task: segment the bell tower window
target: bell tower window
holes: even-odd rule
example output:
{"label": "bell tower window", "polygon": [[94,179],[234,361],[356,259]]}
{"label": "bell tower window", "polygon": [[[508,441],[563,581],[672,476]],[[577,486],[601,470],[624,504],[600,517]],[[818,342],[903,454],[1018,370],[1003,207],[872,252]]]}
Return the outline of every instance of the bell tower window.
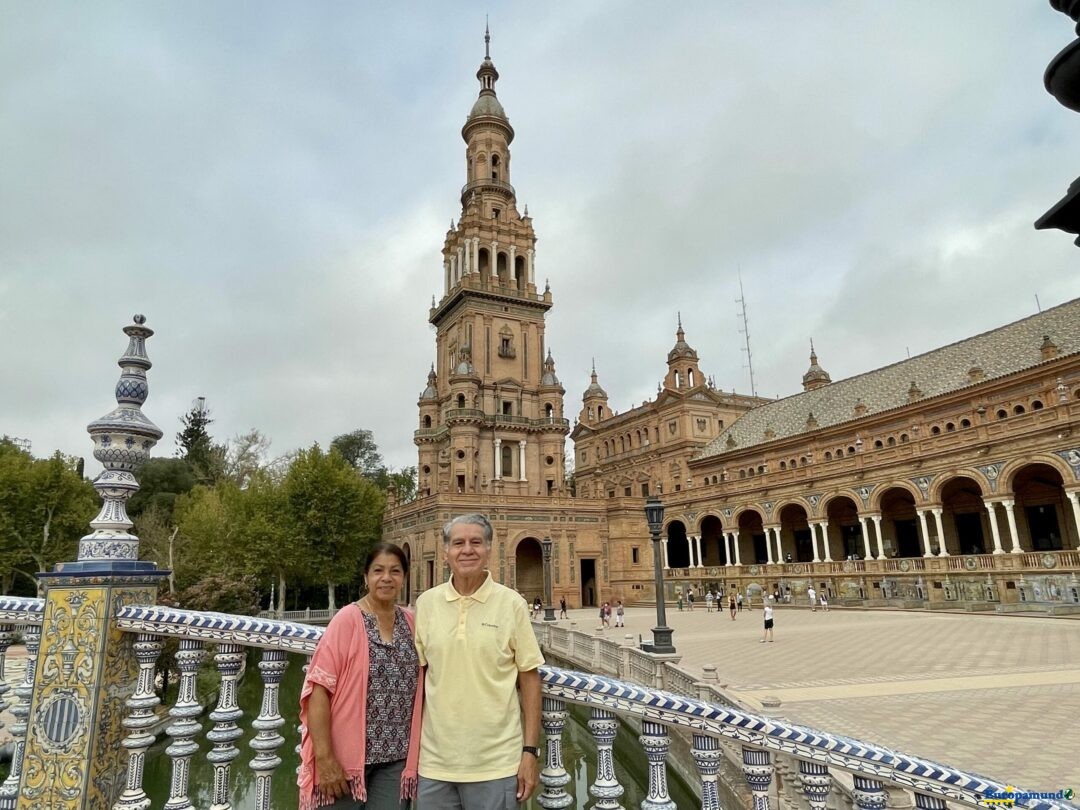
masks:
{"label": "bell tower window", "polygon": [[498,155],[492,155],[491,160],[491,179],[496,181],[499,180],[500,168],[500,160]]}

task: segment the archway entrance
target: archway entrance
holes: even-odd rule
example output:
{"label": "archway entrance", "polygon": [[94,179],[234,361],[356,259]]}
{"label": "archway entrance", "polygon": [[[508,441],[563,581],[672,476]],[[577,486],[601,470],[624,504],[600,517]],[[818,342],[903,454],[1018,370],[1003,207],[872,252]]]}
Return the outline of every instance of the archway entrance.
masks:
{"label": "archway entrance", "polygon": [[543,557],[539,541],[534,538],[525,538],[518,543],[515,554],[516,582],[517,589],[530,603],[538,596],[544,601]]}
{"label": "archway entrance", "polygon": [[690,564],[690,558],[689,543],[685,525],[680,521],[671,521],[667,528],[667,555],[669,568],[688,568]]}
{"label": "archway entrance", "polygon": [[941,496],[943,515],[944,541],[947,552],[958,554],[981,554],[989,552],[987,516],[979,484],[971,477],[961,476],[948,481],[942,489]]}
{"label": "archway entrance", "polygon": [[920,542],[914,496],[906,489],[895,487],[883,493],[881,501],[882,522],[886,526],[891,526],[892,532],[885,531],[883,541],[885,556],[890,557],[921,557],[923,553]]}
{"label": "archway entrance", "polygon": [[799,504],[789,504],[782,509],[779,516],[780,520],[781,545],[783,549],[785,561],[789,553],[794,549],[794,562],[812,562],[814,558],[813,543],[806,510]]}
{"label": "archway entrance", "polygon": [[1062,476],[1058,470],[1046,464],[1032,464],[1022,468],[1014,475],[1012,487],[1015,496],[1018,521],[1021,547],[1026,550],[1039,551],[1062,550],[1065,546],[1065,538],[1070,537],[1069,547],[1076,547],[1075,537],[1070,536],[1068,516],[1070,508],[1066,503]]}
{"label": "archway entrance", "polygon": [[720,518],[711,515],[705,517],[701,523],[701,544],[704,566],[715,566],[726,565],[727,557]]}
{"label": "archway entrance", "polygon": [[756,510],[751,509],[742,512],[738,519],[739,536],[738,540],[739,548],[737,559],[744,565],[759,563],[764,563],[767,559],[767,554],[762,517]]}
{"label": "archway entrance", "polygon": [[[829,501],[826,511],[828,522],[827,534],[830,542],[830,551],[836,551],[838,538],[842,554],[839,559],[862,559],[865,555],[865,546],[862,535],[861,525],[858,518],[858,507],[850,497],[840,496]],[[833,559],[838,559],[833,553]]]}

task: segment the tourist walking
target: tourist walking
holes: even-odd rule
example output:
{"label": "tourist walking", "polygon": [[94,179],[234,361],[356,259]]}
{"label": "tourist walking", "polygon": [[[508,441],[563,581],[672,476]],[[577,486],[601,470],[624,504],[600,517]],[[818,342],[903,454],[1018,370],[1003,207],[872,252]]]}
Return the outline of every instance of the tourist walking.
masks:
{"label": "tourist walking", "polygon": [[560,597],[560,618],[564,619],[568,618],[567,611],[567,603],[565,597]]}
{"label": "tourist walking", "polygon": [[364,567],[365,596],[336,614],[327,627],[311,659],[300,696],[301,762],[297,777],[300,810],[328,807],[364,807],[373,810],[401,810],[416,795],[423,693],[418,655],[413,640],[415,623],[412,613],[395,604],[408,575],[409,562],[401,548],[383,541],[370,548]]}
{"label": "tourist walking", "polygon": [[539,616],[542,612],[543,608],[543,604],[540,596],[537,596],[534,601],[533,606],[533,616]]}
{"label": "tourist walking", "polygon": [[823,612],[829,612],[829,606],[827,594],[825,592],[821,592],[819,599],[820,605],[822,608]]}
{"label": "tourist walking", "polygon": [[686,596],[688,611],[692,612],[694,607],[695,596],[693,586],[687,588],[686,592]]}
{"label": "tourist walking", "polygon": [[773,641],[773,626],[774,622],[773,617],[773,607],[766,602],[763,609],[764,617],[764,627],[763,636],[760,642],[763,643]]}
{"label": "tourist walking", "polygon": [[624,607],[621,600],[617,600],[615,611],[615,627],[625,627],[624,622]]}
{"label": "tourist walking", "polygon": [[736,598],[735,594],[729,594],[729,608],[730,612],[731,620],[736,620],[737,605]]}
{"label": "tourist walking", "polygon": [[711,613],[713,609],[714,599],[713,593],[711,589],[707,589],[705,594],[705,598],[707,613]]}
{"label": "tourist walking", "polygon": [[737,593],[736,599],[739,611],[743,611],[743,603],[744,601],[742,592],[741,591]]}
{"label": "tourist walking", "polygon": [[746,591],[746,605],[748,610],[752,611],[752,596],[749,586]]}
{"label": "tourist walking", "polygon": [[817,594],[813,586],[809,586],[807,591],[807,595],[809,602],[810,608],[812,612],[816,612]]}

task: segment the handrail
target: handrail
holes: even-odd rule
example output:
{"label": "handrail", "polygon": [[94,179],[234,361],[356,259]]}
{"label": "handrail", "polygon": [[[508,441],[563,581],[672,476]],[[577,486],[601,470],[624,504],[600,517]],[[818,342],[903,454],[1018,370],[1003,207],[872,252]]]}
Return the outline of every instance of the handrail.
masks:
{"label": "handrail", "polygon": [[29,598],[9,596],[0,596],[0,624],[33,625],[40,625],[43,619],[44,607],[44,599],[38,598]]}

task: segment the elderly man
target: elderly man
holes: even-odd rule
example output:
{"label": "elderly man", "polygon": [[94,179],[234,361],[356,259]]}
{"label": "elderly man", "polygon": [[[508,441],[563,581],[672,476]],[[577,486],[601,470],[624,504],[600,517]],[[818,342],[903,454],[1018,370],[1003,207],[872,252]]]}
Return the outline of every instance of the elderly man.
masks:
{"label": "elderly man", "polygon": [[541,687],[538,667],[544,662],[528,618],[526,601],[514,591],[495,582],[487,569],[493,534],[490,522],[480,514],[457,516],[443,527],[444,546],[452,580],[425,592],[417,601],[415,642],[421,665],[425,667],[425,697],[420,747],[418,805],[421,810],[505,810],[529,799],[539,782],[539,741],[541,706]]}

